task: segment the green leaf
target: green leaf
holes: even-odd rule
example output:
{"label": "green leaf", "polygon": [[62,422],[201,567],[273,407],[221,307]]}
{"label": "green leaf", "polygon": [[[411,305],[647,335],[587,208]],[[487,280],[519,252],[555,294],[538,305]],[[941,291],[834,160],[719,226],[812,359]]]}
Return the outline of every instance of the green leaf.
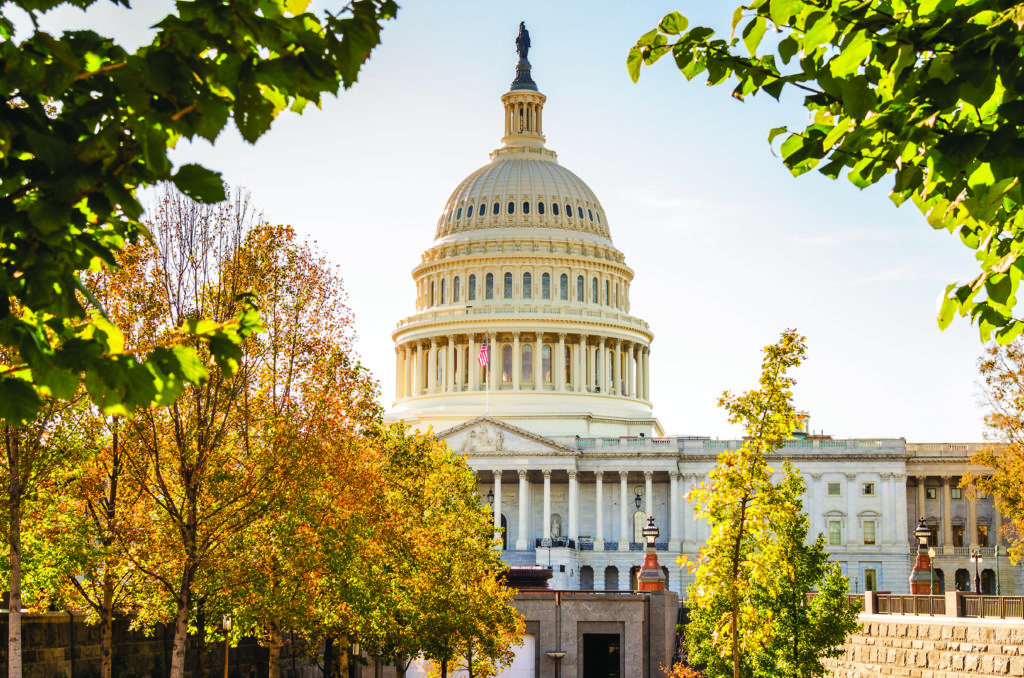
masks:
{"label": "green leaf", "polygon": [[767,23],[766,19],[762,16],[757,16],[754,20],[748,23],[744,29],[743,34],[743,41],[751,57],[756,57],[757,50],[765,31]]}
{"label": "green leaf", "polygon": [[773,22],[778,26],[782,26],[788,23],[791,17],[799,13],[804,4],[802,0],[771,0],[770,5],[770,15]]}
{"label": "green leaf", "polygon": [[180,375],[188,382],[194,385],[198,385],[209,376],[209,372],[198,356],[194,349],[180,345],[176,345],[171,350],[172,354],[176,361],[176,368],[175,373]]}
{"label": "green leaf", "polygon": [[184,193],[197,201],[209,204],[220,202],[226,199],[224,184],[220,174],[196,164],[186,164],[179,168],[173,178],[174,184]]}
{"label": "green leaf", "polygon": [[658,30],[665,34],[676,35],[684,31],[688,24],[687,18],[677,11],[673,11],[665,16],[659,24]]}
{"label": "green leaf", "polygon": [[968,176],[968,185],[972,190],[976,190],[980,188],[986,188],[995,182],[995,177],[993,173],[991,164],[986,162],[980,163],[977,168]]}
{"label": "green leaf", "polygon": [[643,59],[640,48],[634,47],[629,50],[627,57],[627,70],[632,81],[636,83],[638,80]]}
{"label": "green leaf", "polygon": [[872,52],[872,44],[864,30],[855,33],[846,43],[842,45],[840,54],[828,61],[829,71],[834,78],[843,78],[857,70],[863,60],[867,58]]}
{"label": "green leaf", "polygon": [[951,323],[960,304],[956,298],[950,295],[950,292],[958,285],[955,283],[948,284],[940,297],[940,303],[937,315],[937,319],[940,330],[945,330]]}
{"label": "green leaf", "polygon": [[842,96],[844,108],[849,116],[858,119],[863,119],[868,112],[875,104],[875,96],[869,87],[866,76],[857,76],[844,81],[842,85]]}
{"label": "green leaf", "polygon": [[33,420],[42,404],[40,398],[31,384],[20,379],[9,377],[0,377],[0,419],[10,424],[17,425],[23,425]]}

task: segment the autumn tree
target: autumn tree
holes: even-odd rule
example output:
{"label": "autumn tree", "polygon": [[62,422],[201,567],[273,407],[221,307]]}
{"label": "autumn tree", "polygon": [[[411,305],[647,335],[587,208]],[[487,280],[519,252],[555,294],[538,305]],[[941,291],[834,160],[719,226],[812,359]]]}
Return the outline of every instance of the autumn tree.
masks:
{"label": "autumn tree", "polygon": [[433,661],[443,675],[468,653],[482,670],[487,664],[501,666],[511,661],[510,647],[518,643],[523,621],[511,604],[511,591],[496,581],[505,568],[494,546],[492,515],[480,504],[476,476],[466,463],[430,434],[409,432],[400,424],[383,428],[374,446],[380,456],[376,521],[368,524],[359,539],[360,561],[338,580],[339,595],[351,602],[360,645],[370,655],[395,666],[398,676],[404,676],[411,660],[421,655]]}
{"label": "autumn tree", "polygon": [[972,457],[972,465],[987,469],[984,473],[972,472],[965,475],[962,484],[971,491],[981,490],[992,495],[996,506],[1006,522],[996,528],[1003,531],[1009,542],[1008,553],[1013,563],[1019,562],[1024,554],[1024,457],[1024,341],[1018,339],[1005,346],[989,344],[979,361],[979,369],[982,379],[982,401],[988,410],[985,416],[986,437],[991,443]]}
{"label": "autumn tree", "polygon": [[887,183],[893,203],[913,202],[932,227],[956,234],[978,262],[980,272],[971,280],[946,286],[937,320],[944,329],[957,313],[977,324],[983,342],[993,336],[1004,344],[1024,330],[1024,320],[1014,316],[1019,281],[1024,270],[1024,192],[1019,179],[1024,111],[1021,51],[1024,45],[1024,6],[991,0],[913,2],[905,0],[754,0],[732,12],[732,32],[726,37],[705,26],[689,27],[686,17],[674,11],[638,40],[627,56],[628,72],[635,82],[642,68],[669,54],[686,80],[704,77],[708,85],[730,84],[737,100],[763,92],[779,100],[786,91],[801,98],[810,120],[804,129],[774,128],[767,140],[786,135],[779,151],[783,162],[795,176],[816,169],[832,179],[844,174],[857,187]]}
{"label": "autumn tree", "polygon": [[[794,381],[787,372],[801,364],[806,351],[804,338],[791,330],[783,333],[778,343],[765,347],[759,389],[735,396],[726,391],[718,403],[728,412],[730,423],[743,424],[746,434],[743,446],[721,453],[706,482],[690,492],[696,516],[707,520],[712,532],[694,562],[682,557],[681,564],[690,566],[696,578],[687,590],[691,613],[686,635],[689,661],[706,665],[707,676],[820,675],[820,658],[844,639],[856,612],[845,612],[845,581],[835,564],[825,565],[821,542],[805,547],[808,526],[800,498],[805,488],[796,468],[784,461],[781,480],[773,483],[769,455],[782,447],[798,424],[791,400]],[[805,605],[804,595],[817,585],[825,598],[809,610],[792,608]],[[813,623],[834,623],[833,633],[810,634]],[[820,611],[834,612],[839,599],[844,613],[829,618]]]}

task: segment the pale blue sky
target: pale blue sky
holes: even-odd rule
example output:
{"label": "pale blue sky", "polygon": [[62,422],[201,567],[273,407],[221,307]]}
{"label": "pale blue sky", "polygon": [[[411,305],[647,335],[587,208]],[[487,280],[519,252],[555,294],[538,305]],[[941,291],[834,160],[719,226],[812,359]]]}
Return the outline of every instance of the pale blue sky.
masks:
{"label": "pale blue sky", "polygon": [[[809,336],[809,360],[797,373],[797,405],[811,412],[811,428],[842,437],[902,437],[918,442],[980,440],[982,428],[975,362],[981,349],[975,329],[962,322],[941,333],[934,322],[935,301],[945,283],[974,274],[972,254],[949,234],[934,232],[912,206],[896,210],[881,190],[859,191],[845,180],[835,182],[814,174],[794,180],[770,152],[765,140],[770,127],[806,120],[798,99],[732,101],[726,88],[686,82],[669,60],[643,72],[637,86],[626,76],[625,57],[629,47],[670,9],[678,9],[708,25],[727,26],[733,4],[714,2],[434,2],[407,1],[353,90],[300,117],[285,114],[254,148],[228,132],[212,147],[204,143],[179,148],[177,161],[198,161],[222,172],[230,183],[247,187],[271,221],[291,224],[314,239],[341,265],[357,323],[359,353],[380,379],[388,404],[394,391],[394,354],[390,333],[399,318],[415,310],[410,270],[431,242],[439,212],[459,181],[485,162],[502,134],[500,97],[514,76],[514,38],[520,19],[531,29],[533,77],[547,97],[544,132],[560,160],[593,188],[605,208],[614,240],[635,272],[631,311],[649,322],[655,334],[652,352],[654,411],[668,432],[726,437],[737,433],[714,403],[722,389],[742,390],[756,384],[761,347],[792,326]],[[50,24],[87,25],[138,42],[166,4],[148,0],[130,13],[102,5],[83,20],[76,10],[60,10]]]}

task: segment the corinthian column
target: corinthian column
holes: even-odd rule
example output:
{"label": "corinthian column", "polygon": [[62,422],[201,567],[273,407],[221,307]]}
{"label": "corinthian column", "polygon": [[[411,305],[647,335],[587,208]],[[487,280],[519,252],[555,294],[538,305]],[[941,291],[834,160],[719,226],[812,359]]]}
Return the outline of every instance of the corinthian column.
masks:
{"label": "corinthian column", "polygon": [[523,551],[527,550],[527,523],[528,519],[527,512],[527,501],[529,490],[529,486],[526,469],[518,469],[519,481],[518,508],[518,532],[515,547],[517,551]]}
{"label": "corinthian column", "polygon": [[578,531],[578,519],[577,515],[578,493],[577,473],[576,469],[568,469],[568,537],[574,540],[578,540],[579,536]]}
{"label": "corinthian column", "polygon": [[627,520],[628,486],[627,488],[628,475],[628,471],[620,471],[620,523],[619,550],[628,550],[630,541],[627,526]]}
{"label": "corinthian column", "polygon": [[432,394],[437,392],[437,343],[436,338],[430,338],[430,346],[428,360],[428,370],[427,378],[428,392]]}
{"label": "corinthian column", "polygon": [[595,491],[595,516],[596,520],[594,549],[600,551],[604,550],[603,502],[603,471],[597,470],[595,473],[596,486]]}
{"label": "corinthian column", "polygon": [[553,356],[552,363],[553,369],[557,371],[553,375],[553,381],[557,391],[564,391],[566,386],[565,381],[566,366],[565,363],[565,333],[558,333],[557,359]]}
{"label": "corinthian column", "polygon": [[943,553],[948,548],[948,555],[953,555],[952,526],[952,509],[951,486],[951,477],[945,474],[942,478],[943,487],[942,514]]}
{"label": "corinthian column", "polygon": [[551,469],[546,469],[542,471],[543,479],[543,538],[542,545],[551,547]]}
{"label": "corinthian column", "polygon": [[621,368],[622,340],[615,340],[613,367],[614,374],[611,380],[611,385],[609,391],[611,394],[621,395],[620,391],[622,390]]}
{"label": "corinthian column", "polygon": [[472,391],[479,390],[479,386],[480,366],[478,360],[478,354],[475,342],[475,334],[471,332],[468,335],[468,346],[466,368],[468,378],[467,383],[467,390]]}

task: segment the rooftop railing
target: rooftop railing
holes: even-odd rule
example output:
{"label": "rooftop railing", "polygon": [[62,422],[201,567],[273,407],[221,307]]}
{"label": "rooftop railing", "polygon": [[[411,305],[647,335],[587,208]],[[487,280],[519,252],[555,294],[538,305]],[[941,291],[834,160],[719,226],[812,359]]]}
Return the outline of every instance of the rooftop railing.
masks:
{"label": "rooftop railing", "polygon": [[523,316],[543,318],[589,319],[616,322],[649,330],[648,323],[630,314],[597,307],[590,308],[566,304],[551,305],[511,304],[481,302],[480,305],[461,306],[421,312],[404,318],[397,323],[398,329],[422,323],[469,318],[477,318],[481,316]]}

